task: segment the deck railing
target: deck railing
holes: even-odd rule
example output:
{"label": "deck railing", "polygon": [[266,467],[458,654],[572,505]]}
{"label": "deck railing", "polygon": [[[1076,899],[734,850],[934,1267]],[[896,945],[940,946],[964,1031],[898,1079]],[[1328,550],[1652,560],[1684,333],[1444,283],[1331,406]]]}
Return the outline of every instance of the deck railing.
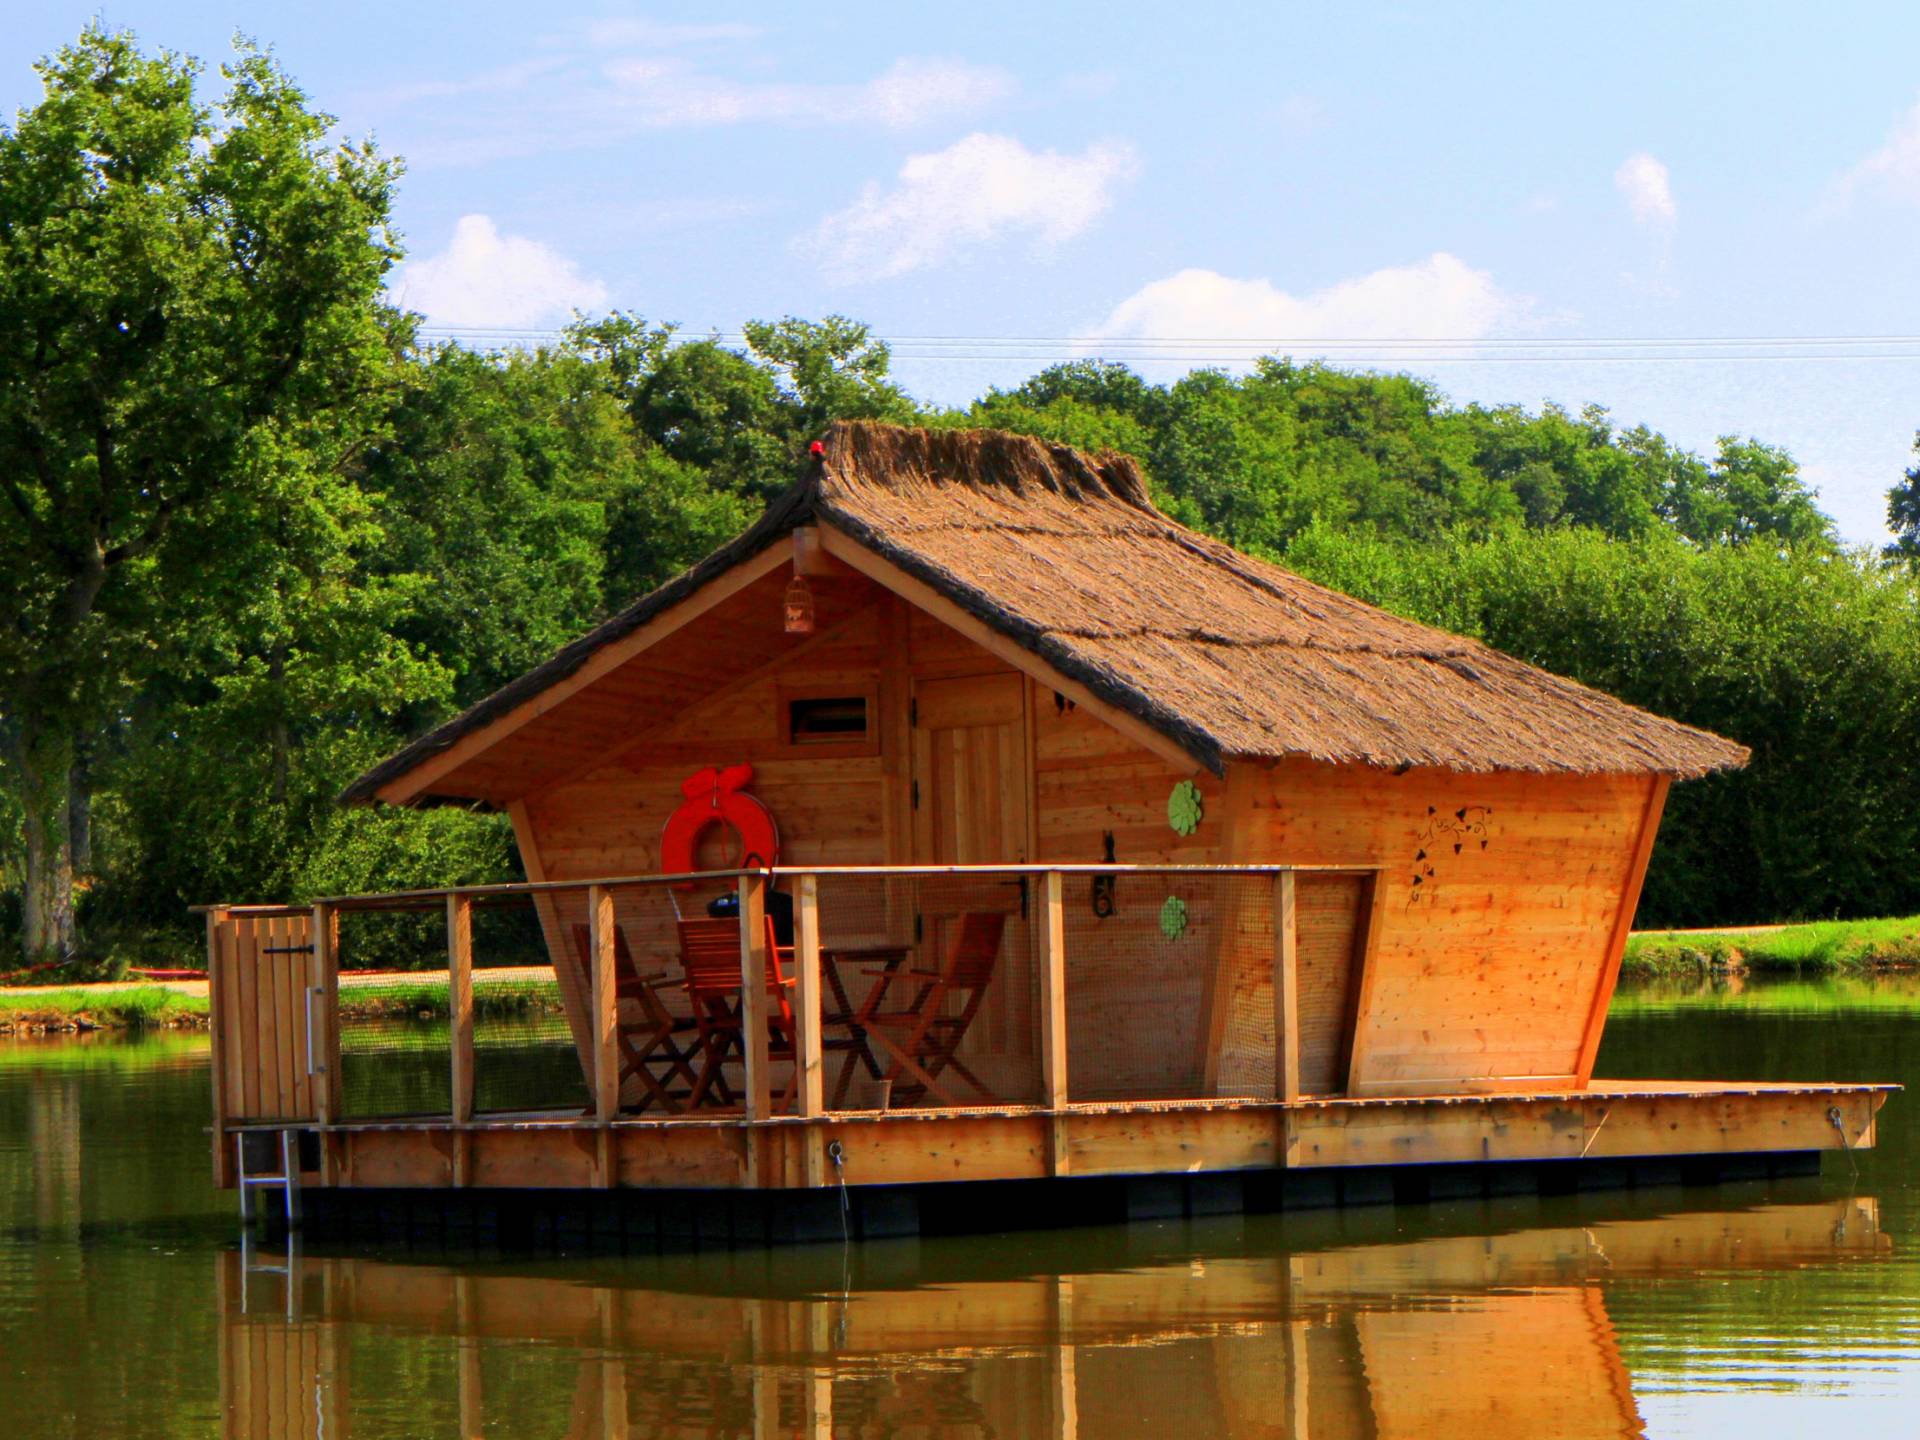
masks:
{"label": "deck railing", "polygon": [[[733,1118],[751,1122],[885,1109],[1062,1108],[1071,1103],[1290,1098],[1339,1091],[1379,884],[1368,867],[1032,866],[810,867],[469,887],[328,898],[310,907],[216,907],[208,910],[218,1122],[342,1124],[408,1118],[466,1126],[509,1114],[568,1110],[582,1122]],[[366,952],[374,916],[411,917],[416,944],[432,929],[444,934],[445,967],[374,978],[340,962]],[[733,989],[696,1017],[682,917],[713,947],[716,908],[728,912]],[[408,1019],[409,1000],[444,985],[444,1021]],[[526,1025],[507,1024],[515,1009],[491,1001],[511,985],[525,998]]]}

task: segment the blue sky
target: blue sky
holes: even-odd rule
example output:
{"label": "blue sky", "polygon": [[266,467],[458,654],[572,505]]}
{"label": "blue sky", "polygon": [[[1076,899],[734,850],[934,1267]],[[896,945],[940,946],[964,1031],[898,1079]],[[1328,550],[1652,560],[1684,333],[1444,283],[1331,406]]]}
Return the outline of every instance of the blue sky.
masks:
{"label": "blue sky", "polygon": [[[1920,336],[1920,277],[1912,238],[1920,203],[1920,11],[1908,6],[1046,5],[743,7],[469,3],[456,6],[120,1],[105,20],[214,62],[237,27],[268,43],[342,128],[408,160],[397,213],[411,256],[396,289],[439,326],[534,332],[611,305],[725,334],[752,318],[844,312],[899,340],[899,375],[922,398],[955,403],[1073,353],[1113,353],[1164,379],[1199,361],[1233,364],[1263,344],[1423,372],[1458,400],[1600,403],[1700,448],[1731,432],[1791,447],[1849,539],[1875,541],[1920,420],[1920,344],[1591,346],[1592,339]],[[0,36],[0,106],[32,103],[31,61],[77,34],[88,7],[12,0]]]}

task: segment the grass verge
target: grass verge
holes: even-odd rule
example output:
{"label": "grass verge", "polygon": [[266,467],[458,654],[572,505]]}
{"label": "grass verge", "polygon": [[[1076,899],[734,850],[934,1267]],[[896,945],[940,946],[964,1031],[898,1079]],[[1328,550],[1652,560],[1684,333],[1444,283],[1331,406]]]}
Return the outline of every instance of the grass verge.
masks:
{"label": "grass verge", "polygon": [[1920,916],[1900,918],[1812,922],[1759,931],[1637,933],[1629,939],[1623,964],[1625,971],[1646,975],[1672,974],[1714,969],[1806,973],[1868,972],[1920,966]]}
{"label": "grass verge", "polygon": [[209,1012],[207,998],[156,985],[103,989],[85,986],[14,996],[0,988],[0,1033],[94,1030],[98,1029],[139,1030],[204,1026]]}

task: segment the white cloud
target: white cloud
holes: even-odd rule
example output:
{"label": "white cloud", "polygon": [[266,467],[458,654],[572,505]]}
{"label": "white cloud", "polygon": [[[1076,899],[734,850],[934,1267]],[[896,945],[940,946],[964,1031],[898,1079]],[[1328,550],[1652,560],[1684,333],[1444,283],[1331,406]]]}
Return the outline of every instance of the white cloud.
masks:
{"label": "white cloud", "polygon": [[1005,71],[948,59],[901,59],[872,81],[850,84],[746,83],[731,81],[675,59],[652,55],[621,58],[606,63],[603,73],[616,86],[612,99],[632,120],[653,128],[743,123],[872,124],[897,130],[979,110],[1011,93],[1012,81]]}
{"label": "white cloud", "polygon": [[390,291],[395,303],[424,314],[430,322],[443,325],[523,327],[564,318],[574,309],[597,309],[609,298],[607,288],[552,248],[531,239],[501,234],[490,217],[473,213],[458,220],[449,247],[437,255],[403,265]]}
{"label": "white cloud", "polygon": [[612,18],[587,23],[584,33],[589,45],[598,48],[612,48],[624,46],[646,46],[663,48],[752,41],[763,33],[760,27],[750,24],[727,22],[707,24],[674,24],[635,18]]}
{"label": "white cloud", "polygon": [[1677,209],[1671,192],[1669,171],[1666,165],[1647,152],[1638,152],[1628,157],[1615,172],[1614,185],[1626,201],[1635,221],[1640,224],[1662,227],[1672,226],[1677,217]]}
{"label": "white cloud", "polygon": [[1110,207],[1115,190],[1139,171],[1133,148],[1121,142],[1097,142],[1080,154],[1030,150],[1010,136],[975,133],[940,151],[909,156],[891,188],[871,181],[852,205],[826,217],[801,243],[815,253],[832,276],[846,280],[888,278],[940,264],[1010,236],[1025,235],[1044,250],[1084,232]]}
{"label": "white cloud", "polygon": [[1095,333],[1101,336],[1255,341],[1418,338],[1479,339],[1527,311],[1526,303],[1500,289],[1489,272],[1475,269],[1449,253],[1439,251],[1420,263],[1382,269],[1297,297],[1263,278],[1235,279],[1207,269],[1191,268],[1149,284],[1119,304]]}
{"label": "white cloud", "polygon": [[1848,198],[1857,190],[1869,190],[1897,200],[1920,203],[1920,102],[1917,102],[1892,130],[1882,145],[1843,176],[1839,184],[1840,199]]}

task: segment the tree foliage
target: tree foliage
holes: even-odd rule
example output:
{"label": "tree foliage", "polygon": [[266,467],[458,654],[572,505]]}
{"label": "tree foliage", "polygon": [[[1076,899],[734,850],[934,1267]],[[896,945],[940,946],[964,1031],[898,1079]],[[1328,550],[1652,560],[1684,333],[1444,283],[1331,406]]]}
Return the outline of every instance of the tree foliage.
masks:
{"label": "tree foliage", "polygon": [[[366,146],[329,143],[329,125],[265,52],[241,42],[210,105],[198,65],[96,27],[41,67],[46,99],[0,131],[0,923],[60,949],[59,906],[84,891],[81,921],[95,948],[191,943],[186,904],[506,878],[515,859],[502,821],[461,811],[342,811],[340,786],[419,730],[472,703],[739,531],[798,473],[808,442],[839,417],[995,427],[1138,457],[1161,504],[1180,519],[1387,607],[1448,627],[1754,747],[1750,771],[1677,788],[1646,893],[1645,918],[1680,924],[1920,909],[1920,883],[1904,864],[1920,833],[1920,625],[1912,560],[1920,558],[1920,465],[1890,495],[1896,554],[1887,560],[1843,549],[1786,451],[1732,435],[1704,457],[1596,408],[1454,405],[1427,381],[1269,358],[1242,375],[1201,370],[1164,385],[1098,359],[1058,365],[955,410],[922,408],[893,378],[888,348],[850,318],[756,320],[737,347],[627,312],[580,318],[552,345],[490,354],[419,342],[379,289],[398,248],[385,226],[396,169]],[[92,875],[66,873],[93,816]]]}

